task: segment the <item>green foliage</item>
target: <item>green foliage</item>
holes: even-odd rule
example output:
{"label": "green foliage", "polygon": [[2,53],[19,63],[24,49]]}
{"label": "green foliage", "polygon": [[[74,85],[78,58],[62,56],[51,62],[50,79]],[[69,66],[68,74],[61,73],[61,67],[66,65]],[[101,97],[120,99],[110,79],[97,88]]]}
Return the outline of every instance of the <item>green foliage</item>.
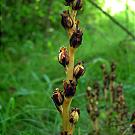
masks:
{"label": "green foliage", "polygon": [[[60,24],[60,14],[64,8],[62,6],[64,1],[42,0],[8,0],[2,0],[0,3],[2,11],[0,18],[1,22],[1,32],[0,57],[0,135],[57,135],[60,130],[60,118],[50,97],[52,90],[56,87],[62,87],[60,85],[65,75],[61,65],[58,65],[57,56],[60,45],[64,46],[68,44],[68,39],[64,30]],[[117,70],[117,81],[124,83],[124,91],[129,110],[129,116],[134,110],[134,100],[135,96],[134,92],[135,88],[135,69],[134,71],[135,63],[134,59],[135,57],[135,41],[115,24],[89,3],[89,0],[85,0],[84,9],[79,13],[83,12],[80,18],[81,22],[81,26],[84,31],[83,44],[78,50],[76,58],[85,61],[86,72],[83,78],[79,82],[75,99],[73,102],[73,106],[79,106],[81,111],[81,116],[77,126],[76,135],[79,133],[83,135],[88,133],[91,128],[89,122],[88,115],[86,111],[86,105],[85,92],[87,84],[97,80],[102,80],[102,74],[99,67],[101,63],[109,64],[112,61],[116,61],[118,67]],[[133,17],[133,13],[133,12],[128,11],[129,17],[127,21],[124,17],[126,10],[115,15],[114,17],[134,34],[135,34],[135,30]],[[98,4],[102,7],[104,5],[104,1]]]}

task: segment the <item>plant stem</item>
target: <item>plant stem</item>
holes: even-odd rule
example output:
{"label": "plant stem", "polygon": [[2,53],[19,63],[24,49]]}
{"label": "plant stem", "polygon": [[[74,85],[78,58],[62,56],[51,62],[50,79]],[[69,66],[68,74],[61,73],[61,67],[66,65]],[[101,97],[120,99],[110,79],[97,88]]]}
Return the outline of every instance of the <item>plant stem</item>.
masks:
{"label": "plant stem", "polygon": [[73,76],[74,62],[74,55],[75,49],[71,47],[69,47],[69,63],[67,71],[67,83],[69,80],[73,80]]}
{"label": "plant stem", "polygon": [[63,105],[63,133],[67,132],[68,134],[66,135],[70,134],[70,125],[71,127],[69,120],[69,112],[70,106],[72,99],[73,98],[65,98]]}
{"label": "plant stem", "polygon": [[[72,101],[72,97],[65,97],[65,99],[63,105],[63,116],[62,114],[63,118],[63,134],[66,135],[64,134],[68,135],[72,135],[73,133],[73,131],[74,125],[71,124],[69,120],[70,106]],[[74,62],[74,58],[75,48],[71,47],[70,46],[69,44],[69,63],[67,67],[67,83],[69,83],[69,81],[75,79],[73,78]],[[68,32],[69,38],[70,38],[73,32],[75,27],[76,27],[75,20],[76,15],[76,11],[71,11],[71,15],[73,19],[74,23],[74,27],[73,28],[68,30]]]}
{"label": "plant stem", "polygon": [[[70,135],[68,134],[72,135],[73,133],[73,127],[70,126],[72,126],[70,122],[69,121],[69,115],[70,109],[70,105],[72,101],[72,97],[67,97],[69,98],[65,98],[63,105],[63,132],[67,132],[67,135]],[[74,62],[74,53],[75,49],[71,47],[69,47],[69,64],[67,70],[67,82],[69,82],[69,80],[73,80],[73,76]]]}

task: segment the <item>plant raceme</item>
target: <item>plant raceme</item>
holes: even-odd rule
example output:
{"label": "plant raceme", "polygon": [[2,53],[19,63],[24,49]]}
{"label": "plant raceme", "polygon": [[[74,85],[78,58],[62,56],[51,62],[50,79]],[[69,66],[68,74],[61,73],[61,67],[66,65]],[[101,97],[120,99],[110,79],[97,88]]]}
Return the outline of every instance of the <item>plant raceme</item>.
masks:
{"label": "plant raceme", "polygon": [[79,62],[76,64],[74,64],[74,58],[76,49],[81,45],[83,33],[79,27],[79,20],[76,19],[77,12],[82,9],[82,0],[65,0],[65,6],[69,6],[69,10],[65,10],[61,15],[61,23],[63,27],[67,32],[69,39],[69,46],[67,47],[61,47],[58,56],[58,60],[60,64],[64,67],[66,74],[66,80],[63,81],[63,90],[61,90],[58,88],[55,89],[52,95],[53,102],[54,102],[57,109],[59,111],[63,122],[62,123],[62,128],[61,135],[73,135],[74,128],[76,123],[78,122],[80,114],[80,109],[78,108],[72,108],[71,110],[70,106],[74,95],[75,95],[76,91],[76,87],[79,79],[85,72],[85,70],[83,62]]}

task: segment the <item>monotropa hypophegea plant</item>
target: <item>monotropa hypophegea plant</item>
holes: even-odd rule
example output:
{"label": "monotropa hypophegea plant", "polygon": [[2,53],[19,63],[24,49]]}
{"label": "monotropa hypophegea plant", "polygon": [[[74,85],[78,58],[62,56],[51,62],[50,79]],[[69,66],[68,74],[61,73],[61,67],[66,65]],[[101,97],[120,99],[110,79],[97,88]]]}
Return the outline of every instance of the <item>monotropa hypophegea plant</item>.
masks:
{"label": "monotropa hypophegea plant", "polygon": [[74,96],[76,92],[76,88],[78,81],[79,78],[84,74],[85,70],[83,63],[83,62],[80,61],[76,64],[74,64],[74,59],[75,53],[78,47],[81,45],[82,41],[83,32],[82,31],[79,27],[79,25],[80,21],[76,19],[77,12],[82,9],[82,4],[83,6],[82,0],[65,0],[65,6],[66,6],[70,7],[68,9],[70,10],[65,10],[61,15],[61,23],[63,27],[66,31],[69,38],[69,46],[67,47],[61,47],[59,51],[58,58],[59,63],[63,66],[66,74],[66,78],[63,82],[63,90],[61,90],[58,88],[55,89],[53,93],[52,98],[54,102],[56,107],[60,114],[62,119],[62,128],[61,135],[73,135],[73,133],[75,125],[78,121],[80,114],[80,109],[78,108],[70,108],[73,97]]}

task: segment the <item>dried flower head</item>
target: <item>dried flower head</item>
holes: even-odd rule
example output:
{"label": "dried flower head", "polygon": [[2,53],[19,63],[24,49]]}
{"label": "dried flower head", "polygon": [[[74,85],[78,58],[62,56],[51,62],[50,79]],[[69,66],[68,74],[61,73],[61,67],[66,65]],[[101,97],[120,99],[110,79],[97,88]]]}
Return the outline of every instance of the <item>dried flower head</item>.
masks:
{"label": "dried flower head", "polygon": [[80,109],[78,108],[72,108],[71,112],[70,113],[70,120],[69,118],[70,123],[75,124],[77,123],[75,122],[78,122],[79,117],[80,113]]}
{"label": "dried flower head", "polygon": [[62,16],[61,21],[62,26],[67,29],[72,28],[74,23],[73,20],[70,15],[68,10],[66,11],[62,11],[64,12],[60,15]]}
{"label": "dried flower head", "polygon": [[84,74],[85,70],[84,66],[82,62],[78,62],[75,66],[74,69],[73,73],[74,71],[74,76],[77,80],[78,79]]}
{"label": "dried flower head", "polygon": [[73,33],[70,39],[70,46],[74,48],[76,48],[80,46],[82,42],[82,38],[83,34],[82,31],[77,27],[79,26],[77,26],[75,31]]}
{"label": "dried flower head", "polygon": [[62,105],[64,101],[64,95],[63,95],[61,90],[58,89],[60,88],[56,88],[54,92],[53,93],[52,100],[53,98],[54,103],[58,106]]}
{"label": "dried flower head", "polygon": [[59,55],[58,54],[58,59],[59,63],[65,67],[67,67],[65,66],[69,64],[69,56],[66,48],[65,47],[61,47],[63,48],[60,48]]}
{"label": "dried flower head", "polygon": [[83,5],[82,0],[74,0],[72,4],[72,9],[75,10],[80,10],[82,7],[82,3]]}
{"label": "dried flower head", "polygon": [[70,97],[74,96],[74,95],[76,91],[76,82],[72,80],[69,80],[68,84],[67,81],[64,81],[63,83],[64,87],[64,91],[65,97]]}

